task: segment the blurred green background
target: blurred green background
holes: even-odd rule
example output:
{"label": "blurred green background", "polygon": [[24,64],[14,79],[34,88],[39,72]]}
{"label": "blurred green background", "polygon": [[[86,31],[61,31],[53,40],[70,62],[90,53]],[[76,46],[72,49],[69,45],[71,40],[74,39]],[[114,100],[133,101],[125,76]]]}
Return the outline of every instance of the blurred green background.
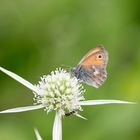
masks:
{"label": "blurred green background", "polygon": [[[140,140],[140,63],[140,0],[80,0],[27,0],[0,0],[0,65],[7,69],[12,71],[28,80],[36,85],[41,75],[48,74],[57,67],[59,67],[63,64],[67,66],[75,66],[86,52],[93,48],[98,44],[103,44],[109,53],[109,63],[107,68],[108,74],[108,78],[104,85],[98,89],[85,85],[86,91],[85,95],[86,99],[119,99],[137,102],[137,105],[107,105],[84,107],[84,112],[80,113],[89,119],[85,121],[75,117],[68,117],[63,119],[63,140]],[[51,140],[52,138],[51,134],[55,112],[48,114],[42,110],[37,110],[35,111],[11,114],[0,114],[0,140],[35,140],[35,136],[33,130],[34,126],[38,128],[44,140]],[[31,91],[6,75],[0,72],[0,110],[22,106],[33,105],[33,96]]]}

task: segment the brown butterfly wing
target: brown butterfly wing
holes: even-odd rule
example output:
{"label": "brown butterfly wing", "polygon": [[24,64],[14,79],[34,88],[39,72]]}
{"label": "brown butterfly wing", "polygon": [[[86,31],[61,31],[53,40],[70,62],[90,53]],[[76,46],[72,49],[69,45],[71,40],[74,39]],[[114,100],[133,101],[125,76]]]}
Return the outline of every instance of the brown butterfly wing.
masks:
{"label": "brown butterfly wing", "polygon": [[108,54],[106,50],[101,46],[97,46],[97,47],[88,52],[83,58],[77,66],[77,72],[79,79],[85,83],[87,83],[89,85],[93,86],[97,88],[102,85],[105,80],[107,76],[106,67],[108,60]]}
{"label": "brown butterfly wing", "polygon": [[[95,65],[93,64],[102,65],[107,65],[108,59],[108,53],[107,52],[102,45],[97,45],[97,47],[92,49],[92,50],[89,51],[82,59],[79,63],[78,65],[86,65],[84,66],[91,65]],[[99,55],[103,56],[101,57],[103,58],[98,58]]]}

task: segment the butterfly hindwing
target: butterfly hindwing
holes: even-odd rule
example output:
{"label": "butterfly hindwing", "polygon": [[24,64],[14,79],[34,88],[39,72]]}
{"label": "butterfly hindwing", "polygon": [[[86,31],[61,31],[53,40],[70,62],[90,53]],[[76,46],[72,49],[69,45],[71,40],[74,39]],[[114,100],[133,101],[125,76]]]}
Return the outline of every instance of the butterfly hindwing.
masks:
{"label": "butterfly hindwing", "polygon": [[89,66],[88,68],[84,66],[80,66],[73,71],[75,74],[75,76],[83,82],[89,85],[97,88],[101,85],[102,85],[106,78],[106,70],[102,68],[97,65],[94,65],[94,68],[93,66]]}

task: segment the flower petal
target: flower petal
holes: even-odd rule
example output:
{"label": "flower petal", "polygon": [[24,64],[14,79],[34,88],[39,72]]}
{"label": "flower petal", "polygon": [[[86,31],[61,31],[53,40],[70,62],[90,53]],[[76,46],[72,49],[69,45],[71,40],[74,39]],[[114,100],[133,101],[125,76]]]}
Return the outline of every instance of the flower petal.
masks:
{"label": "flower petal", "polygon": [[80,118],[86,120],[88,119],[84,117],[79,114],[76,113],[75,115]]}
{"label": "flower petal", "polygon": [[16,80],[20,83],[22,84],[31,90],[37,93],[41,92],[40,91],[37,87],[31,84],[31,83],[19,76],[14,73],[7,70],[1,67],[0,66],[0,70],[11,77]]}
{"label": "flower petal", "polygon": [[53,139],[54,140],[62,140],[62,123],[61,116],[57,111],[56,114],[53,127],[53,137],[52,135]]}
{"label": "flower petal", "polygon": [[119,100],[89,100],[85,101],[82,101],[78,104],[83,105],[95,105],[108,104],[136,104],[133,102],[131,102]]}
{"label": "flower petal", "polygon": [[44,107],[41,105],[35,105],[37,106],[33,106],[19,107],[15,108],[2,111],[0,111],[1,115],[3,113],[12,113],[23,112],[32,110],[36,110]]}
{"label": "flower petal", "polygon": [[34,129],[34,130],[36,137],[37,140],[43,140],[40,135],[37,128]]}

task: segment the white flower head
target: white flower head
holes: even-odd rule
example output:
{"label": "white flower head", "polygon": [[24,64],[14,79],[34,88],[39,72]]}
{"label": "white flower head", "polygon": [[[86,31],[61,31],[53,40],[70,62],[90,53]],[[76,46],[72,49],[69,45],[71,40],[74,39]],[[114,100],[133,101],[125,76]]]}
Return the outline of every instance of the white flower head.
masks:
{"label": "white flower head", "polygon": [[82,109],[79,103],[80,101],[84,100],[83,94],[85,90],[84,89],[82,85],[77,78],[73,76],[68,72],[60,68],[59,68],[54,71],[52,71],[50,75],[43,75],[45,76],[41,77],[41,80],[37,86],[41,91],[42,92],[34,92],[35,97],[34,98],[37,104],[42,104],[45,108],[46,111],[49,112],[54,110],[59,112],[62,115],[64,115],[69,112],[75,111],[75,112],[79,110],[82,111]]}
{"label": "white flower head", "polygon": [[[34,95],[34,101],[35,101],[37,105],[23,107],[19,107],[2,111],[0,111],[1,115],[3,113],[12,113],[21,112],[39,109],[44,108],[48,112],[55,110],[56,114],[53,127],[53,137],[52,135],[53,140],[62,140],[62,116],[66,115],[68,113],[74,112],[75,115],[80,118],[85,119],[87,119],[76,112],[81,111],[82,111],[81,105],[82,106],[100,105],[103,104],[136,104],[133,102],[131,102],[119,100],[87,100],[85,101],[83,94],[85,91],[82,85],[77,78],[72,75],[64,70],[60,68],[55,70],[56,71],[52,71],[50,75],[44,75],[39,82],[39,84],[35,86],[26,80],[16,74],[1,67],[0,66],[0,70],[19,82],[20,83],[28,88],[33,91]],[[42,139],[37,129],[35,129],[35,133],[37,140],[42,140]]]}

